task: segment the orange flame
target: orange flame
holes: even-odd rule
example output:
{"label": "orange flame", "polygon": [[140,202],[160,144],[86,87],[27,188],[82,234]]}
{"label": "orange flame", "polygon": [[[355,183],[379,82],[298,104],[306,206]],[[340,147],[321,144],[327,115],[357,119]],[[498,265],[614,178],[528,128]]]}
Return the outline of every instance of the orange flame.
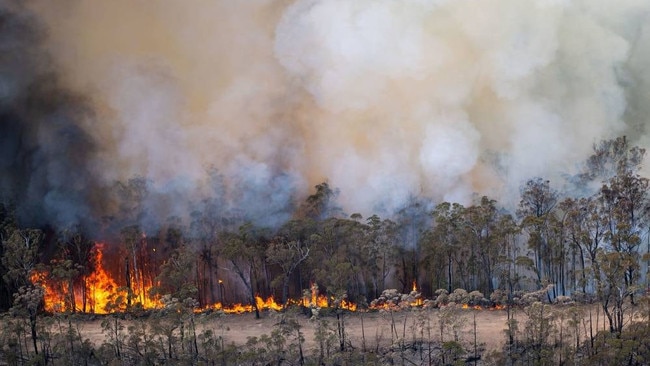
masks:
{"label": "orange flame", "polygon": [[[118,299],[121,295],[124,299],[128,295],[126,290],[119,287],[116,282],[106,270],[103,264],[103,256],[104,244],[96,243],[94,247],[94,271],[85,277],[84,286],[75,288],[73,295],[76,307],[73,311],[83,311],[84,309],[78,307],[82,304],[84,292],[86,296],[86,311],[90,313],[105,314],[113,310],[119,310]],[[59,312],[72,309],[70,304],[66,302],[66,298],[72,297],[65,289],[66,285],[60,281],[55,281],[47,271],[34,271],[31,276],[32,283],[37,284],[44,289],[44,306],[46,311],[53,312]],[[147,283],[141,281],[132,290],[132,297],[146,309],[161,307],[160,301],[147,295],[152,286],[151,280]],[[110,303],[114,306],[109,307]]]}
{"label": "orange flame", "polygon": [[[85,277],[82,286],[78,286],[72,290],[68,282],[53,280],[51,274],[45,271],[33,271],[30,278],[33,284],[37,284],[44,289],[45,310],[51,312],[72,311],[72,299],[74,299],[75,311],[86,311],[90,313],[105,314],[114,311],[126,310],[124,303],[128,295],[127,289],[121,288],[104,267],[104,244],[96,243],[94,249],[94,271]],[[282,311],[286,306],[299,305],[306,307],[328,308],[333,307],[350,311],[357,311],[357,304],[346,299],[337,299],[320,294],[318,285],[313,283],[308,293],[302,299],[291,299],[285,304],[278,304],[272,296],[265,299],[260,296],[255,296],[255,304],[259,311],[269,310]],[[144,309],[162,308],[163,304],[160,299],[149,296],[149,291],[153,285],[152,280],[140,277],[131,279],[132,286],[130,297]],[[369,310],[399,310],[407,308],[424,306],[424,300],[419,293],[414,296],[410,295],[408,301],[390,302],[370,305]],[[251,304],[244,304],[238,303],[226,306],[220,302],[202,308],[198,308],[193,311],[217,310],[229,314],[238,314],[254,312],[255,307]],[[462,304],[461,309],[484,310],[482,306]],[[500,304],[486,309],[499,310],[506,308]],[[86,308],[80,309],[84,293],[86,297]],[[417,292],[417,283],[413,280],[412,291]],[[219,278],[218,282],[221,286],[224,282]]]}
{"label": "orange flame", "polygon": [[[483,306],[477,305],[462,304],[462,309],[467,309],[480,310],[484,310]],[[492,309],[491,307],[490,309]]]}
{"label": "orange flame", "polygon": [[66,309],[66,305],[64,297],[60,291],[56,291],[54,288],[57,284],[52,284],[48,279],[48,273],[44,271],[33,270],[30,276],[30,281],[34,284],[39,286],[44,289],[44,294],[45,310],[50,312],[59,311],[63,311]]}
{"label": "orange flame", "polygon": [[90,312],[95,313],[103,314],[108,312],[106,307],[113,298],[118,289],[117,285],[110,275],[106,271],[103,266],[103,244],[96,244],[95,248],[96,252],[95,261],[95,271],[88,276],[87,281],[87,286],[89,298]]}

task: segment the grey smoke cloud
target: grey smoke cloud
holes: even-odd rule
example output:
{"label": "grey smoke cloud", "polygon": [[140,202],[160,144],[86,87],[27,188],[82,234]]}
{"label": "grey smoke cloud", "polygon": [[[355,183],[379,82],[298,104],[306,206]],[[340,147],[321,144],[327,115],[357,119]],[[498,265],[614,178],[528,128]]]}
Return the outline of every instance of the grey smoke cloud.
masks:
{"label": "grey smoke cloud", "polygon": [[[650,60],[648,1],[568,0],[410,0],[191,1],[134,2],[129,0],[52,2],[41,0],[30,3],[31,9],[47,30],[45,45],[55,61],[63,86],[86,95],[94,119],[77,119],[74,126],[87,135],[94,149],[82,161],[99,187],[140,174],[150,180],[149,208],[162,218],[170,215],[187,216],[195,204],[213,193],[207,168],[214,167],[224,176],[228,209],[242,209],[257,221],[274,225],[289,216],[297,198],[304,197],[312,186],[326,179],[341,191],[340,200],[347,212],[391,211],[400,208],[413,194],[466,203],[475,191],[511,204],[522,181],[540,175],[557,182],[561,174],[574,171],[598,140],[626,134],[645,146],[649,87],[645,67]],[[52,206],[66,199],[53,196]],[[1,94],[12,86],[4,82]]]}

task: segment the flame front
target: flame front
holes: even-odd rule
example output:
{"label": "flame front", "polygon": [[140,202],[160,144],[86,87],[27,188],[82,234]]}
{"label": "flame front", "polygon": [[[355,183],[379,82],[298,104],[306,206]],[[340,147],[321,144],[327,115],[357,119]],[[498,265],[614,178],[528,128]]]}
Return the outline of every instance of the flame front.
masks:
{"label": "flame front", "polygon": [[87,283],[89,297],[90,313],[96,313],[103,314],[108,312],[107,306],[111,301],[118,290],[118,286],[110,275],[106,271],[103,266],[103,244],[96,244],[95,248],[96,252],[95,261],[95,271],[88,276]]}
{"label": "flame front", "polygon": [[34,284],[39,285],[44,291],[44,296],[45,310],[52,312],[60,312],[66,310],[66,302],[60,291],[56,291],[53,287],[57,285],[50,283],[47,279],[47,272],[37,270],[33,270],[30,276],[30,281]]}
{"label": "flame front", "polygon": [[[74,287],[71,294],[69,288],[64,281],[55,281],[48,272],[41,270],[33,271],[31,278],[32,283],[37,284],[44,289],[44,310],[51,312],[73,311],[104,314],[123,308],[128,295],[145,309],[159,308],[162,304],[159,300],[148,295],[153,284],[142,282],[132,289],[130,296],[128,289],[120,287],[104,267],[103,258],[104,244],[96,243],[93,249],[94,255],[94,271],[85,277],[82,286]],[[74,310],[72,305],[74,302]]]}
{"label": "flame front", "polygon": [[[31,275],[31,282],[44,288],[44,298],[45,310],[51,312],[75,311],[102,314],[126,310],[126,299],[130,296],[132,303],[146,309],[162,308],[163,304],[159,299],[148,295],[153,285],[151,280],[147,281],[140,277],[138,282],[137,278],[130,277],[133,286],[130,290],[124,287],[120,287],[104,266],[104,245],[98,242],[94,248],[94,271],[85,277],[82,281],[83,285],[75,287],[68,282],[54,279],[47,271],[33,271]],[[319,293],[318,285],[313,283],[305,295],[300,299],[289,299],[286,304],[277,303],[272,296],[265,299],[260,296],[255,296],[255,304],[246,304],[238,303],[226,305],[220,302],[193,310],[199,312],[210,310],[220,311],[228,314],[238,314],[254,312],[256,306],[259,311],[271,310],[282,311],[287,306],[293,306],[298,305],[313,308],[336,308],[351,311],[357,311],[357,304],[344,298],[329,297]],[[399,310],[412,307],[424,307],[424,300],[417,291],[417,283],[413,280],[412,287],[412,292],[406,301],[378,303],[369,305],[369,310]],[[463,303],[462,308],[481,310],[482,306],[471,306]],[[501,310],[504,306],[497,306],[489,309]],[[223,281],[218,279],[219,285],[223,285]]]}

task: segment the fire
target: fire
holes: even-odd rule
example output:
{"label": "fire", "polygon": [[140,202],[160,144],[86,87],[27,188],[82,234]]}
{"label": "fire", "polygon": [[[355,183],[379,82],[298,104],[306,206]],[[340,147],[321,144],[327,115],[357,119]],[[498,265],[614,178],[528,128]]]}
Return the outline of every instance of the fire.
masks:
{"label": "fire", "polygon": [[[196,309],[195,313],[207,310],[212,310],[221,311],[227,314],[239,314],[253,312],[255,308],[250,304],[244,304],[238,303],[227,306],[224,306],[220,301],[214,304],[201,309]],[[317,295],[312,302],[309,298],[304,298],[301,300],[289,300],[287,305],[301,305],[307,307],[329,307],[330,302],[325,295]],[[265,299],[260,296],[256,296],[255,299],[258,310],[263,311],[268,310],[281,311],[285,309],[285,305],[278,304],[272,296],[268,297]],[[340,303],[339,308],[351,311],[357,311],[357,305],[344,299]]]}
{"label": "fire", "polygon": [[[93,272],[85,276],[81,284],[71,285],[70,281],[53,278],[51,273],[44,270],[33,271],[31,275],[31,282],[44,288],[44,298],[45,310],[50,312],[75,311],[102,314],[118,311],[123,311],[127,309],[126,304],[130,296],[131,304],[140,306],[144,309],[152,309],[161,308],[163,304],[159,298],[148,296],[153,285],[153,280],[131,274],[130,280],[131,288],[121,287],[104,267],[104,246],[101,242],[94,246]],[[313,283],[305,295],[299,299],[289,299],[286,304],[278,303],[272,296],[265,298],[256,295],[254,305],[238,303],[226,305],[220,302],[200,308],[194,309],[196,313],[208,310],[220,311],[229,314],[238,314],[254,312],[256,306],[259,311],[269,310],[282,311],[288,306],[301,306],[313,308],[336,308],[351,311],[357,311],[357,304],[344,297],[329,297],[319,293],[318,285]],[[398,294],[394,301],[374,303],[369,306],[369,310],[398,310],[414,307],[422,307],[426,303],[417,290],[417,282],[413,281],[411,294]],[[482,310],[482,306],[463,304],[462,309]],[[501,310],[505,306],[497,305],[488,309]],[[218,282],[221,287],[224,282],[219,278]]]}
{"label": "fire", "polygon": [[[195,312],[201,312],[207,310],[212,310],[221,311],[227,314],[236,314],[249,313],[254,311],[254,308],[252,304],[245,304],[237,303],[229,306],[225,306],[220,302],[215,303],[202,309],[196,309]],[[255,296],[255,300],[258,310],[262,311],[267,310],[271,310],[280,311],[284,309],[283,305],[277,303],[274,298],[270,296],[264,299],[260,296]]]}
{"label": "fire", "polygon": [[277,304],[273,298],[274,297],[269,297],[265,300],[258,296],[256,296],[256,302],[258,309],[265,309],[263,310],[269,309],[279,311],[285,308],[281,305]]}
{"label": "fire", "polygon": [[[34,271],[31,276],[32,283],[37,284],[44,289],[44,307],[47,312],[59,312],[72,310],[80,312],[85,311],[89,313],[104,314],[117,310],[122,310],[129,294],[127,289],[120,287],[104,267],[103,258],[104,244],[96,243],[94,249],[94,271],[86,276],[82,286],[75,286],[72,294],[65,288],[69,287],[62,281],[56,281],[52,278],[51,274],[44,270]],[[131,290],[131,297],[136,304],[140,304],[143,308],[148,309],[157,308],[161,306],[160,300],[147,296],[153,284],[149,282],[140,281]],[[71,297],[74,297],[75,309],[71,307]],[[84,293],[86,303],[84,308]]]}
{"label": "fire", "polygon": [[357,306],[355,303],[351,302],[344,298],[339,300],[337,305],[337,300],[333,297],[329,298],[326,296],[318,293],[319,291],[318,285],[313,282],[310,288],[311,296],[305,296],[300,303],[302,306],[307,307],[326,308],[336,306],[339,308],[351,311],[357,311]]}
{"label": "fire", "polygon": [[357,310],[357,306],[356,304],[352,302],[349,302],[345,299],[341,301],[341,303],[340,307],[347,310],[351,311],[355,311]]}
{"label": "fire", "polygon": [[87,279],[87,285],[89,297],[90,312],[103,314],[107,312],[106,306],[113,300],[114,295],[117,291],[118,287],[114,280],[107,273],[103,266],[103,244],[97,244],[95,248],[96,252],[95,261],[95,270]]}
{"label": "fire", "polygon": [[462,309],[484,310],[501,310],[505,309],[505,306],[501,305],[495,305],[491,307],[483,307],[479,305],[474,305],[462,304]]}
{"label": "fire", "polygon": [[37,284],[44,290],[44,294],[45,310],[53,312],[56,311],[63,311],[66,307],[65,300],[59,291],[55,291],[52,284],[47,280],[47,273],[44,271],[34,270],[30,276],[30,280],[33,284]]}

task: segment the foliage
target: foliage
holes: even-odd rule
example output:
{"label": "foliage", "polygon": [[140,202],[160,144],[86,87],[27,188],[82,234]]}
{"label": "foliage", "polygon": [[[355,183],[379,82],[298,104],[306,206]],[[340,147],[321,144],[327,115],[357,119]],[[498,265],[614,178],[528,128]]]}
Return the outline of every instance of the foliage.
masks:
{"label": "foliage", "polygon": [[[252,339],[240,355],[216,330],[199,328],[200,318],[191,310],[226,302],[251,304],[261,317],[255,297],[275,295],[283,303],[324,294],[337,321],[318,320],[318,363],[333,359],[343,364],[360,356],[345,333],[346,315],[340,305],[343,299],[366,305],[388,288],[421,293],[439,308],[439,353],[452,362],[460,360],[464,324],[457,305],[506,306],[508,313],[506,348],[500,357],[510,363],[582,362],[587,359],[603,364],[605,359],[630,364],[647,364],[642,337],[644,328],[632,321],[638,308],[648,284],[650,181],[640,174],[645,152],[622,137],[597,143],[582,172],[562,183],[534,176],[523,183],[514,213],[489,196],[476,196],[469,203],[439,202],[434,206],[426,197],[412,197],[401,209],[387,217],[344,214],[338,203],[339,190],[322,181],[302,203],[297,201],[294,217],[275,227],[262,227],[250,221],[227,201],[219,173],[211,172],[210,186],[215,196],[195,203],[196,210],[189,219],[171,217],[153,225],[147,202],[151,183],[139,177],[115,183],[110,192],[115,204],[106,220],[119,284],[106,311],[115,312],[104,319],[106,342],[95,349],[95,357],[128,363],[141,358],[145,363],[178,362],[196,363],[215,358],[228,365],[241,357],[255,363],[306,363],[309,357],[300,354],[302,329],[288,317],[269,336]],[[0,208],[0,309],[13,315],[2,325],[18,336],[2,335],[4,361],[21,363],[60,360],[90,362],[90,348],[75,330],[74,323],[56,317],[87,311],[86,279],[95,269],[96,245],[84,228],[24,228],[14,219],[11,207],[3,204]],[[55,290],[65,300],[55,317],[42,317],[44,287],[33,278],[44,272],[59,285]],[[607,320],[608,332],[599,334],[585,324],[575,302],[594,303]],[[124,326],[124,317],[143,316],[144,289],[151,287],[164,305],[146,321]],[[71,360],[64,349],[86,352]],[[396,329],[391,329],[391,339],[400,339],[402,348],[406,346]],[[517,310],[526,314],[526,322],[511,317]],[[548,306],[552,303],[558,304],[560,311]],[[47,321],[58,324],[56,330]]]}

